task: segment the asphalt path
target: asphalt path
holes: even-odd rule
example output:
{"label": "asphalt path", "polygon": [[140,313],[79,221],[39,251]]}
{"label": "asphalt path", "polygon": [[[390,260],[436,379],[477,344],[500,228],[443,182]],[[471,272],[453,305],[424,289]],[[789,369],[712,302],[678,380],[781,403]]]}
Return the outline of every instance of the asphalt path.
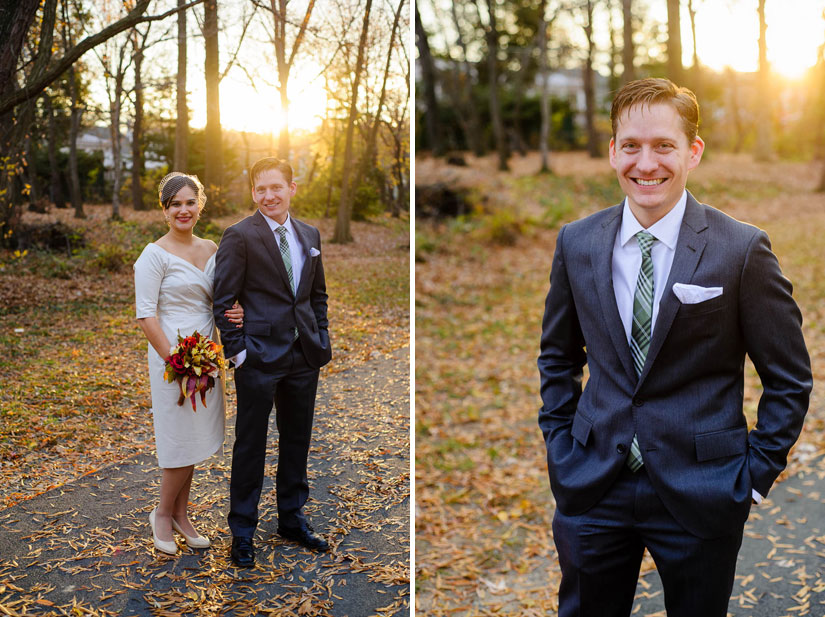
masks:
{"label": "asphalt path", "polygon": [[[825,613],[825,457],[812,455],[802,444],[801,461],[794,464],[794,473],[774,486],[766,500],[751,509],[737,563],[737,569],[733,592],[728,609],[728,617],[788,617],[809,616],[822,617]],[[665,617],[666,613],[660,578],[654,569],[640,579],[632,614],[636,616]]]}
{"label": "asphalt path", "polygon": [[234,410],[231,397],[224,451],[196,467],[192,491],[193,523],[214,542],[209,550],[192,550],[178,539],[179,555],[171,558],[154,550],[147,516],[157,501],[160,474],[153,454],[120,461],[0,512],[0,615],[327,615],[335,617],[409,616],[410,503],[409,428],[409,347],[384,355],[376,354],[356,367],[321,377],[309,464],[310,498],[305,510],[314,529],[330,541],[332,551],[317,554],[277,536],[277,519],[273,481],[277,462],[277,428],[271,415],[266,478],[261,503],[261,519],[256,537],[257,566],[250,569],[235,569],[228,556],[231,537],[226,521]]}

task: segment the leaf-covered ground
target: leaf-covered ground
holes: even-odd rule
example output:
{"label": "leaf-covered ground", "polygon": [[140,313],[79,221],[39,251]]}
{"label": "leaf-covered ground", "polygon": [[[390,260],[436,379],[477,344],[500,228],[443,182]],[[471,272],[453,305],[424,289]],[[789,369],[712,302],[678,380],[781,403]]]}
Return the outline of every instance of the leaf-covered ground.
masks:
{"label": "leaf-covered ground", "polygon": [[330,553],[314,553],[278,537],[274,482],[277,460],[274,413],[270,423],[270,444],[256,540],[257,566],[250,569],[235,569],[229,561],[230,534],[226,522],[232,437],[231,421],[222,452],[196,467],[192,496],[193,522],[214,544],[206,551],[183,548],[176,558],[153,550],[147,514],[157,502],[159,475],[153,453],[130,458],[0,511],[0,615],[195,616],[217,615],[285,617],[344,617],[351,615],[398,617],[409,614],[409,348],[400,348],[321,379],[309,462],[310,498],[304,510],[314,526],[332,544]]}
{"label": "leaf-covered ground", "polygon": [[[546,615],[555,613],[559,573],[551,529],[554,506],[547,479],[544,446],[537,423],[539,381],[536,365],[542,315],[558,222],[572,220],[619,201],[621,197],[606,159],[594,161],[581,154],[553,154],[554,176],[536,176],[538,158],[514,159],[511,173],[497,173],[494,158],[473,159],[468,168],[446,167],[428,158],[416,160],[417,182],[440,182],[470,188],[487,214],[455,221],[416,221],[415,353],[416,609],[426,615]],[[755,164],[749,156],[720,154],[707,157],[691,176],[688,187],[697,198],[768,231],[784,272],[791,280],[805,320],[804,331],[813,362],[815,384],[825,375],[825,259],[821,239],[825,233],[825,195],[813,192],[821,165],[792,162]],[[806,471],[812,456],[825,450],[825,414],[821,393],[815,388],[808,419],[786,474]],[[751,366],[747,370],[745,410],[752,424],[761,387]],[[503,224],[516,232],[513,245],[498,245],[489,238],[506,237],[492,232]],[[642,569],[648,571],[654,566],[648,559]]]}

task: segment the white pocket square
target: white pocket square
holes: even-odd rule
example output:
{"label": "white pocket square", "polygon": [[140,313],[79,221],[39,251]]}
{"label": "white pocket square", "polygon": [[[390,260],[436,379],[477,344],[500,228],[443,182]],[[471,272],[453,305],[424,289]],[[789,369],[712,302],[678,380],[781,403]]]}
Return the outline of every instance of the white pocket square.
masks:
{"label": "white pocket square", "polygon": [[723,287],[703,287],[694,285],[679,283],[675,283],[672,288],[674,293],[682,304],[695,304],[703,302],[722,295],[723,291]]}
{"label": "white pocket square", "polygon": [[311,257],[315,257],[320,255],[320,251],[316,248],[312,247],[310,249],[310,255]]}

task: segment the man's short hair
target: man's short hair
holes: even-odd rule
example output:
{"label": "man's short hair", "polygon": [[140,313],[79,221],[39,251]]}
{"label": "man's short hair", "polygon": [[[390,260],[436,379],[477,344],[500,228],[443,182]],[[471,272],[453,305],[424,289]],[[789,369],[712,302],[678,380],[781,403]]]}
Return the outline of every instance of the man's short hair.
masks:
{"label": "man's short hair", "polygon": [[630,82],[622,87],[615,96],[612,104],[611,113],[612,133],[615,140],[620,116],[627,110],[636,105],[648,106],[660,103],[670,104],[674,107],[682,121],[682,128],[688,139],[689,143],[693,143],[698,133],[699,117],[699,107],[695,95],[691,90],[676,85],[668,79],[662,78],[647,78]]}
{"label": "man's short hair", "polygon": [[266,157],[259,160],[251,167],[249,175],[252,190],[254,189],[256,178],[262,173],[271,169],[277,169],[282,173],[287,183],[292,183],[293,179],[293,170],[290,164],[285,160],[274,157]]}

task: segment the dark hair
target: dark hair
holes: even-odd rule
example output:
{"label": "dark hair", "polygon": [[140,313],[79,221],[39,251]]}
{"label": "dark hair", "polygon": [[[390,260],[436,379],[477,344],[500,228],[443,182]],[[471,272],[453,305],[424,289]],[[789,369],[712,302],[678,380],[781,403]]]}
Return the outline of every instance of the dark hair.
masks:
{"label": "dark hair", "polygon": [[274,157],[266,157],[259,160],[251,167],[249,176],[251,188],[254,189],[256,178],[262,173],[271,169],[277,169],[282,173],[287,183],[292,183],[293,179],[293,170],[290,164],[285,160]]}
{"label": "dark hair", "polygon": [[647,78],[630,82],[621,88],[614,97],[611,110],[611,118],[613,138],[615,139],[619,120],[622,113],[636,105],[650,106],[654,104],[663,103],[672,105],[682,120],[682,128],[688,139],[689,143],[693,143],[698,133],[699,117],[699,107],[694,93],[689,89],[677,86],[669,80],[664,78]]}
{"label": "dark hair", "polygon": [[171,172],[164,177],[161,181],[158,188],[159,204],[164,210],[168,208],[171,200],[182,188],[187,187],[191,188],[196,194],[198,201],[199,211],[203,209],[207,200],[203,185],[195,175],[189,175],[178,172]]}

